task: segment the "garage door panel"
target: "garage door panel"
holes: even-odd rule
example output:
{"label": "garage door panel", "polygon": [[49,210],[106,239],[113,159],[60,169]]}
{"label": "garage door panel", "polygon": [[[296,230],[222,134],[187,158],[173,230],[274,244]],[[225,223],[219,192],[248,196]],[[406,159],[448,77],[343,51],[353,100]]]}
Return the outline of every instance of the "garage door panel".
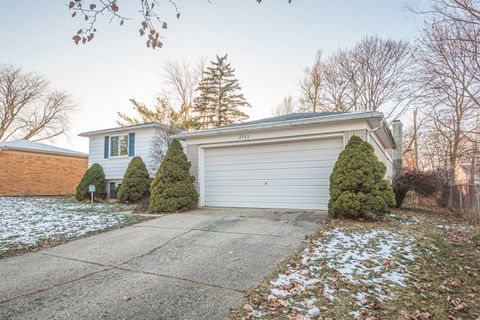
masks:
{"label": "garage door panel", "polygon": [[228,178],[221,180],[210,180],[211,184],[214,183],[215,187],[211,188],[233,187],[246,186],[264,186],[266,181],[270,186],[282,186],[286,187],[293,186],[321,186],[328,185],[329,181],[329,178],[321,179],[264,179],[254,179],[232,180]]}
{"label": "garage door panel", "polygon": [[[327,160],[305,161],[295,161],[287,162],[282,160],[275,162],[263,162],[259,163],[257,162],[233,164],[213,165],[212,164],[206,165],[205,172],[220,172],[225,171],[252,170],[257,170],[280,169],[295,169],[299,168],[320,169],[333,166],[336,160]],[[254,165],[254,169],[252,169],[252,165]]]}
{"label": "garage door panel", "polygon": [[243,186],[233,187],[207,187],[204,194],[209,197],[217,195],[220,196],[247,196],[251,197],[260,195],[263,196],[281,196],[302,195],[302,197],[310,197],[314,198],[329,193],[328,186],[287,186],[289,187],[281,186],[263,185],[265,186],[251,186],[247,188]]}
{"label": "garage door panel", "polygon": [[[270,203],[287,204],[304,204],[317,205],[320,203],[328,204],[329,196],[311,197],[300,197],[296,196],[294,197],[272,196],[239,196],[236,199],[236,203],[240,203],[245,205],[246,207],[250,207],[254,204],[270,202]],[[231,202],[231,198],[229,196],[225,196],[215,195],[209,200],[212,202]],[[276,208],[283,208],[283,206],[277,206]]]}
{"label": "garage door panel", "polygon": [[[273,152],[257,150],[259,151],[245,154],[239,154],[235,152],[228,154],[221,154],[213,155],[208,152],[208,157],[209,163],[215,164],[224,163],[236,163],[239,161],[267,161],[271,160],[284,159],[293,161],[301,159],[304,160],[315,160],[321,157],[324,159],[336,159],[338,156],[338,149],[328,149],[324,150],[321,149],[317,150],[307,150],[289,151]],[[253,154],[256,157],[252,157]]]}
{"label": "garage door panel", "polygon": [[[313,207],[314,205],[307,203],[294,203],[296,204],[289,203],[267,202],[256,202],[255,206],[251,206],[251,202],[245,202],[243,203],[239,202],[233,207],[244,208],[274,208],[281,209],[304,210],[325,210],[329,203],[323,204],[319,207]],[[229,201],[219,201],[217,202],[210,202],[208,206],[215,207],[232,207],[232,203]]]}
{"label": "garage door panel", "polygon": [[265,148],[266,144],[255,144],[213,148],[209,149],[209,153],[213,156],[220,154],[232,154],[228,149],[236,149],[234,154],[246,154],[255,153],[259,151],[264,152],[277,152],[281,151],[292,152],[303,150],[318,150],[337,149],[343,147],[343,143],[342,139],[333,138],[331,139],[322,139],[321,146],[318,142],[321,140],[300,141],[290,142],[285,142],[269,143],[267,148]]}
{"label": "garage door panel", "polygon": [[[288,170],[264,169],[256,169],[252,168],[246,171],[214,171],[206,172],[206,177],[212,181],[226,179],[230,180],[234,178],[238,180],[248,180],[252,178],[252,177],[264,179],[286,179],[302,177],[307,177],[310,175],[313,177],[329,177],[331,170],[330,168],[291,168]],[[208,185],[208,180],[205,184]]]}
{"label": "garage door panel", "polygon": [[205,149],[204,156],[204,201],[207,206],[252,207],[265,208],[312,209],[323,210],[327,208],[329,196],[329,177],[340,152],[343,148],[343,138],[330,139],[287,142],[273,144],[251,145]]}

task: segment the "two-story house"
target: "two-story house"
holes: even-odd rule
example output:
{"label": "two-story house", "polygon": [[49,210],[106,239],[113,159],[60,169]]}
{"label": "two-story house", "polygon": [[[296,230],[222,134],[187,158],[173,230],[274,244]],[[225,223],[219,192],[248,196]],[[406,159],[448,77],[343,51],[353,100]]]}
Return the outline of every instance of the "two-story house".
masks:
{"label": "two-story house", "polygon": [[99,130],[81,133],[79,136],[89,138],[89,168],[92,164],[97,163],[101,165],[105,174],[107,196],[114,199],[116,191],[123,178],[127,168],[131,160],[134,156],[140,156],[144,162],[152,179],[158,167],[161,159],[161,153],[159,149],[164,147],[158,142],[164,138],[170,127],[157,123],[146,123],[142,124]]}

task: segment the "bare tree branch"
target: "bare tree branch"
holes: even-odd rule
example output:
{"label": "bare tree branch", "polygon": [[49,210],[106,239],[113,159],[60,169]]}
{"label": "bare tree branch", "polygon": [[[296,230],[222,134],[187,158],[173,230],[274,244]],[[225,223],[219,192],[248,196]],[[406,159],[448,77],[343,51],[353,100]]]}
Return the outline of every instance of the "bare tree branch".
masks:
{"label": "bare tree branch", "polygon": [[50,139],[59,135],[66,133],[68,126],[69,116],[74,109],[70,96],[64,92],[49,92],[48,87],[48,82],[40,76],[23,72],[20,68],[9,65],[0,65],[0,141],[4,141],[8,139],[19,138],[30,140],[41,140]]}

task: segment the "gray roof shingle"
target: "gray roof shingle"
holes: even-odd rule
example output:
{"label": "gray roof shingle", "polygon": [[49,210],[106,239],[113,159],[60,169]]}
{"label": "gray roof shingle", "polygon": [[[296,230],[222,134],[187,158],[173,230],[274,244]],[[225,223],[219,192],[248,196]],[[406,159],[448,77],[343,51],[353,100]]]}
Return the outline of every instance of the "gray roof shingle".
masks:
{"label": "gray roof shingle", "polygon": [[337,115],[347,113],[345,112],[313,112],[309,113],[293,113],[285,115],[266,118],[234,124],[227,126],[223,127],[239,127],[248,125],[261,124],[280,122],[304,119],[321,117],[326,116]]}

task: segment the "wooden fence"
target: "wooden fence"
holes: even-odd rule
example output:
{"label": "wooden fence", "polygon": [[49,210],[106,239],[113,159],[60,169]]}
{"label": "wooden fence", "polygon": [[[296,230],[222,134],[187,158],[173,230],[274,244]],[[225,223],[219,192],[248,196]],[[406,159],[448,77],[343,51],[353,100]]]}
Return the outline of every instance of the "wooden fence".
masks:
{"label": "wooden fence", "polygon": [[446,186],[443,192],[442,197],[442,205],[448,208],[462,216],[468,220],[476,223],[480,217],[480,184],[464,184],[462,185],[454,185]]}

